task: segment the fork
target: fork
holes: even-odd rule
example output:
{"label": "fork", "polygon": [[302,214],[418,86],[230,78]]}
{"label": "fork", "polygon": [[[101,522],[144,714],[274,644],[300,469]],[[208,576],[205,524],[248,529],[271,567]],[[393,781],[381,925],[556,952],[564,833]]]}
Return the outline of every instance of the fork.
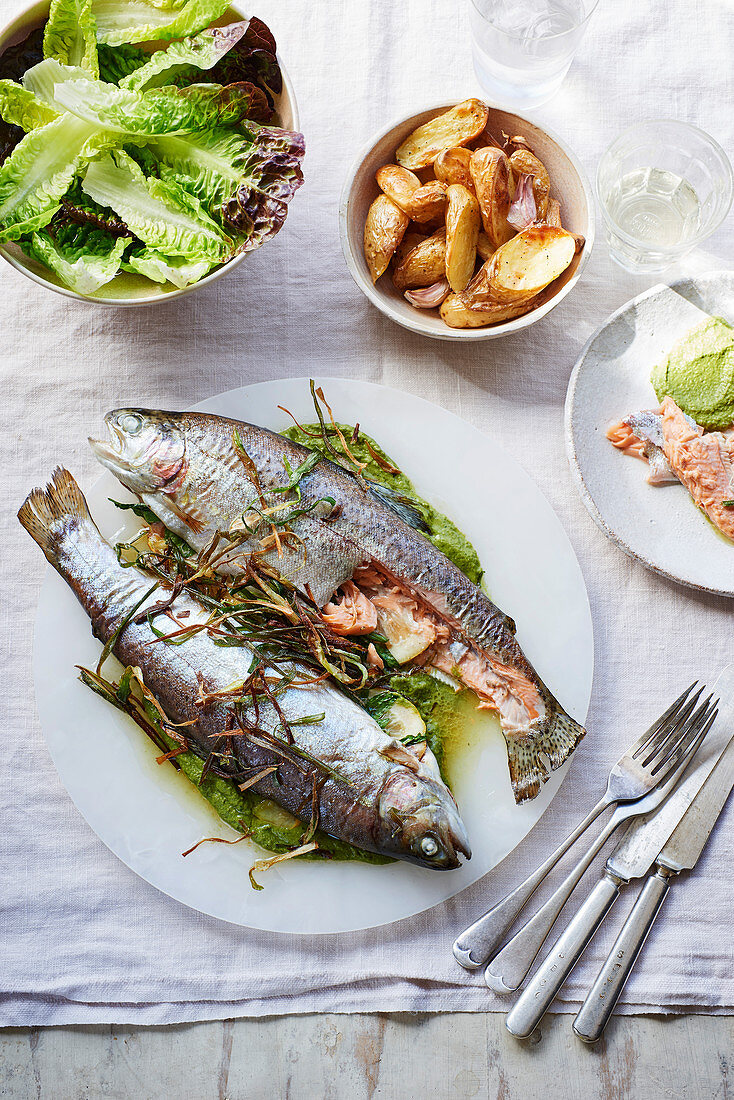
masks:
{"label": "fork", "polygon": [[453,950],[456,960],[467,969],[478,969],[497,952],[506,933],[543,880],[565,853],[607,808],[614,805],[633,803],[648,793],[664,778],[662,773],[653,774],[651,762],[641,754],[662,748],[662,744],[678,730],[681,717],[689,716],[702,690],[690,699],[691,692],[698,686],[694,681],[667,709],[657,720],[623,755],[610,771],[606,792],[581,823],[538,869],[470,926],[454,941]]}
{"label": "fork", "polygon": [[712,706],[710,696],[692,713],[701,690],[685,707],[671,731],[655,738],[648,749],[640,750],[646,754],[642,762],[657,780],[657,784],[648,795],[632,804],[619,806],[599,836],[552,896],[491,960],[485,972],[485,981],[490,988],[501,993],[516,991],[523,982],[552,927],[575,887],[603,845],[622,821],[652,812],[669,796],[706,733],[716,713],[716,702]]}

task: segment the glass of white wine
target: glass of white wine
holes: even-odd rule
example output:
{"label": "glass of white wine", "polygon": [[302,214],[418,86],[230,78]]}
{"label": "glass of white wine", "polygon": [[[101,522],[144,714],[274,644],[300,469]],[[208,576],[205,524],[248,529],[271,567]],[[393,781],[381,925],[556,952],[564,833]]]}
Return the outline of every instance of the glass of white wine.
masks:
{"label": "glass of white wine", "polygon": [[732,169],[725,153],[716,141],[700,129],[676,120],[650,120],[633,125],[618,136],[601,158],[597,173],[597,192],[605,222],[611,257],[628,271],[657,273],[677,262],[718,228],[729,210],[732,199]]}

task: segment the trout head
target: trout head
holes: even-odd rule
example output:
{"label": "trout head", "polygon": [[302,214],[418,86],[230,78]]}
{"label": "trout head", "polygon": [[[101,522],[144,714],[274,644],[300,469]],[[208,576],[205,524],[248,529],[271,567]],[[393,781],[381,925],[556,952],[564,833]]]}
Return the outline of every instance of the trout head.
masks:
{"label": "trout head", "polygon": [[448,794],[447,789],[430,778],[417,776],[406,770],[400,770],[389,778],[380,796],[379,810],[382,821],[403,853],[410,852],[410,860],[434,869],[453,869],[460,865],[459,852],[471,859],[471,851],[466,831],[455,804]]}
{"label": "trout head", "polygon": [[158,492],[174,494],[181,484],[187,469],[185,439],[183,429],[171,418],[171,414],[152,410],[126,408],[114,410],[106,415],[105,422],[109,435],[108,441],[88,439],[97,459],[106,467],[132,492],[140,496]]}

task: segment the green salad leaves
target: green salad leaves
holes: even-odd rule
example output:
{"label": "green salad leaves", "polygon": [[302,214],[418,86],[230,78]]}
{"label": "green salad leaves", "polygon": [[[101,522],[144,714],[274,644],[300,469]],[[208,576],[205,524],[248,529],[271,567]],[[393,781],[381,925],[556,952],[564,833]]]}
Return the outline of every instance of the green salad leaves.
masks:
{"label": "green salad leaves", "polygon": [[237,254],[258,247],[282,227],[291,198],[302,182],[303,137],[272,124],[282,81],[271,31],[257,18],[221,26],[210,26],[227,8],[226,0],[52,0],[39,51],[37,35],[0,58],[0,117],[4,126],[0,166],[0,243],[13,242],[75,292],[92,296],[122,270],[179,289],[196,281]]}

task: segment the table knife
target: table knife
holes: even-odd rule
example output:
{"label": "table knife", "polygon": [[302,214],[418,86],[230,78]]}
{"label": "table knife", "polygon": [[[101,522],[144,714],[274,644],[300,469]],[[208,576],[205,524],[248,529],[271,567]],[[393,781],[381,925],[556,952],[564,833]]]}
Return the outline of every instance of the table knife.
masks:
{"label": "table knife", "polygon": [[608,957],[574,1021],[573,1030],[584,1042],[592,1043],[599,1040],[675,876],[694,867],[734,786],[734,742],[733,738],[655,861],[657,869],[647,880]]}
{"label": "table knife", "polygon": [[697,755],[674,792],[658,810],[631,823],[607,863],[603,876],[552,948],[507,1017],[506,1026],[511,1033],[522,1038],[530,1035],[550,1005],[616,899],[623,885],[647,873],[700,790],[727,746],[734,730],[734,693],[731,689],[731,672],[727,666],[711,689],[714,696],[719,696],[719,714]]}

